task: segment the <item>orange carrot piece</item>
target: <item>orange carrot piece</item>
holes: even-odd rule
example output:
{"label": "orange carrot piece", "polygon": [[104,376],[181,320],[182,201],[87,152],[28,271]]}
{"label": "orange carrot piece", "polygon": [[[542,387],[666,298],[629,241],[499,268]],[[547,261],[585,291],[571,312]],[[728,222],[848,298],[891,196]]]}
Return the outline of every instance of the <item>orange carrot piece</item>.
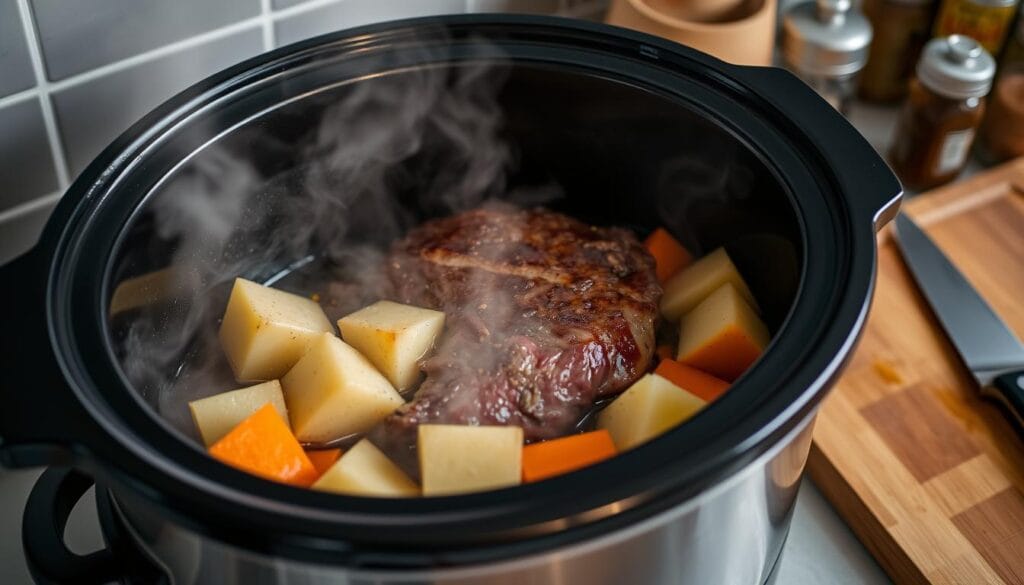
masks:
{"label": "orange carrot piece", "polygon": [[730,387],[729,383],[702,371],[671,359],[662,359],[654,373],[667,379],[675,385],[708,402],[715,400]]}
{"label": "orange carrot piece", "polygon": [[754,361],[760,357],[763,349],[756,340],[752,339],[748,333],[734,324],[730,324],[715,336],[685,355],[677,355],[677,361],[716,376],[727,381],[734,381],[742,375]]}
{"label": "orange carrot piece", "polygon": [[272,405],[268,403],[247,418],[226,435],[211,446],[209,450],[210,455],[224,463],[264,478],[298,486],[307,487],[316,481],[318,473],[287,425]]}
{"label": "orange carrot piece", "polygon": [[692,261],[692,255],[670,234],[664,228],[658,228],[644,240],[644,245],[647,250],[654,258],[656,262],[656,274],[659,282],[663,283],[679,271],[689,265]]}
{"label": "orange carrot piece", "polygon": [[675,357],[675,348],[670,345],[659,345],[656,350],[656,354],[659,358],[663,360],[667,359],[671,359]]}
{"label": "orange carrot piece", "polygon": [[318,475],[322,475],[342,456],[342,450],[338,448],[322,450],[309,450],[305,452],[307,456],[316,470]]}
{"label": "orange carrot piece", "polygon": [[523,481],[533,482],[559,475],[582,468],[613,456],[617,453],[610,434],[604,429],[532,444],[524,447],[522,453],[522,461]]}

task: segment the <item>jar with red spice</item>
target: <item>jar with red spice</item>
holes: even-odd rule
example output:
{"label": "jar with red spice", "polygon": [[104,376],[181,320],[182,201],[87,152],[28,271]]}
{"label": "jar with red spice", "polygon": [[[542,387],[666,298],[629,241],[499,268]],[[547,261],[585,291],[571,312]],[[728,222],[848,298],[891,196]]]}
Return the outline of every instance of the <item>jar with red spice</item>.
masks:
{"label": "jar with red spice", "polygon": [[890,158],[893,167],[906,187],[917,190],[927,189],[952,180],[962,171],[985,110],[985,97],[989,92],[995,71],[995,60],[975,40],[959,35],[931,40],[926,46],[916,68],[916,77],[911,83],[909,95],[900,114]]}

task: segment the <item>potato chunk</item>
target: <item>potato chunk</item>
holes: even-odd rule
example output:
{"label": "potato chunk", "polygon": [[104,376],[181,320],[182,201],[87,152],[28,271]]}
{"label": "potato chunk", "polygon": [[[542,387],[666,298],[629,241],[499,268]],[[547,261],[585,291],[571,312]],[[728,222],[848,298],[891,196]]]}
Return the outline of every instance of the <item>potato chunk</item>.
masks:
{"label": "potato chunk", "polygon": [[218,394],[201,399],[189,402],[189,408],[194,422],[206,446],[210,446],[229,432],[265,404],[270,403],[284,420],[288,422],[288,415],[280,383],[277,379],[264,383]]}
{"label": "potato chunk", "polygon": [[448,495],[508,487],[520,484],[523,435],[522,428],[511,426],[474,426],[421,424],[418,428],[418,448],[421,470],[423,494],[427,496]]}
{"label": "potato chunk", "polygon": [[330,333],[323,333],[313,341],[306,353],[281,380],[292,427],[297,438],[304,442],[323,442],[366,431],[393,411],[405,401],[363,355]]}
{"label": "potato chunk", "polygon": [[759,357],[770,340],[767,328],[733,285],[729,282],[721,287],[681,319],[677,361],[711,374],[732,383]]}
{"label": "potato chunk", "polygon": [[419,487],[375,446],[364,438],[348,451],[313,484],[313,489],[345,494],[378,497],[410,497],[419,495]]}
{"label": "potato chunk", "polygon": [[659,375],[647,374],[636,382],[598,414],[598,428],[607,430],[611,435],[616,447],[621,451],[633,448],[654,438],[691,417],[706,405],[705,401],[680,388]]}
{"label": "potato chunk", "polygon": [[311,341],[323,332],[333,332],[332,325],[318,304],[307,298],[261,285],[241,278],[236,278],[219,333],[220,340],[236,378],[240,381],[259,381],[280,378],[302,357]]}
{"label": "potato chunk", "polygon": [[719,248],[696,261],[667,281],[664,286],[664,291],[660,304],[661,313],[669,321],[675,321],[691,310],[713,292],[726,283],[732,283],[736,289],[751,306],[757,309],[757,304],[752,293],[724,248]]}
{"label": "potato chunk", "polygon": [[372,362],[399,391],[410,388],[418,379],[420,374],[418,362],[431,348],[444,326],[445,316],[442,312],[386,301],[380,301],[344,317],[337,322],[343,340],[358,350]]}

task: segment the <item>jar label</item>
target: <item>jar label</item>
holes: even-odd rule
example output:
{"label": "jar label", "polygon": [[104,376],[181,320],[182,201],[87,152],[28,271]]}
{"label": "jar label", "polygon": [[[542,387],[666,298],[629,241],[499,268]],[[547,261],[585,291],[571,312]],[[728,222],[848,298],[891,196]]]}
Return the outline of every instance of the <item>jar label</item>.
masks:
{"label": "jar label", "polygon": [[936,166],[936,174],[944,174],[955,171],[961,167],[966,159],[969,150],[975,133],[974,129],[966,129],[966,130],[951,132],[946,135],[942,144]]}

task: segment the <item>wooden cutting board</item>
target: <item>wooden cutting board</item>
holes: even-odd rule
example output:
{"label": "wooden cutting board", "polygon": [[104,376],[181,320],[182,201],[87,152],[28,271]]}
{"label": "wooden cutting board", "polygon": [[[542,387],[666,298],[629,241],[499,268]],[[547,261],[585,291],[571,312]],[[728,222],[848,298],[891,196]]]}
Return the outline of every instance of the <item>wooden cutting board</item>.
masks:
{"label": "wooden cutting board", "polygon": [[[1024,584],[1024,444],[998,408],[980,399],[969,375],[914,284],[887,229],[880,236],[878,284],[865,333],[843,377],[823,405],[818,418],[808,467],[812,478],[896,583]],[[1019,336],[1024,340],[1024,157],[960,183],[919,196],[904,206]]]}

